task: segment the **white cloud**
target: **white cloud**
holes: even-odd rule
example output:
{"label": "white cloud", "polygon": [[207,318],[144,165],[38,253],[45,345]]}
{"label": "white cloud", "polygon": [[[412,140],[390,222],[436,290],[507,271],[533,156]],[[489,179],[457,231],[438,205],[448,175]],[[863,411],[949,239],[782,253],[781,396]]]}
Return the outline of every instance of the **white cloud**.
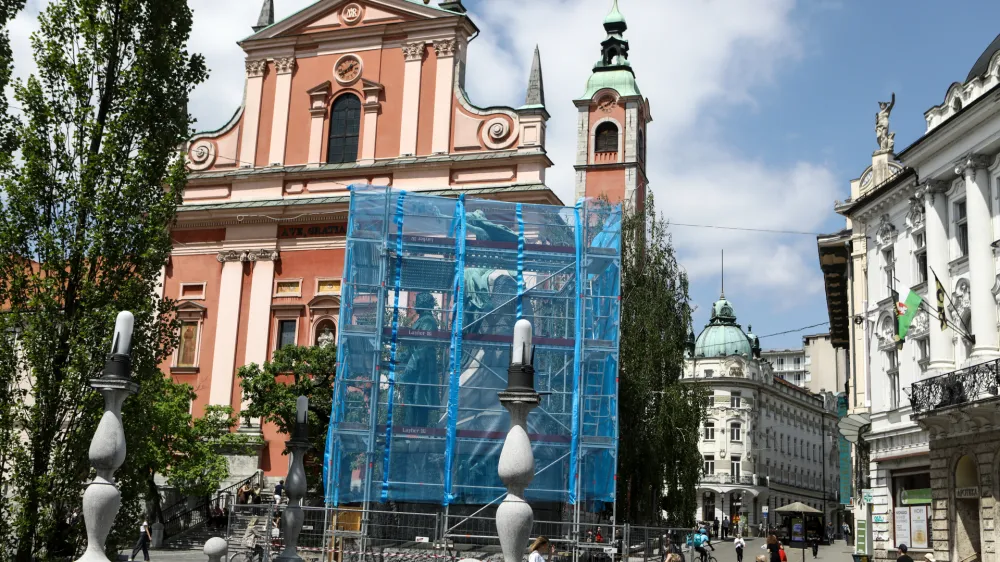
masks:
{"label": "white cloud", "polygon": [[[822,229],[838,187],[836,177],[821,163],[809,162],[775,165],[759,159],[767,154],[741,155],[726,138],[725,116],[732,111],[757,111],[755,91],[772,85],[777,71],[800,58],[799,32],[793,20],[794,0],[756,0],[660,1],[619,0],[629,25],[630,58],[643,94],[649,99],[653,118],[649,131],[649,177],[658,208],[673,222],[813,232]],[[572,198],[575,149],[575,108],[570,101],[581,94],[605,35],[601,23],[610,7],[610,0],[510,0],[473,4],[482,34],[471,44],[467,86],[475,103],[520,104],[535,43],[540,45],[550,119],[547,148],[555,165],[546,180],[566,202]],[[821,287],[814,237],[763,234],[674,226],[671,230],[682,261],[694,282],[715,282],[719,271],[719,249],[727,249],[727,284],[751,289],[790,290],[801,299],[816,295]],[[784,294],[782,306],[799,304]]]}
{"label": "white cloud", "polygon": [[[619,0],[629,25],[630,58],[642,92],[649,98],[654,119],[649,128],[649,175],[659,210],[674,222],[809,231],[822,230],[839,183],[823,162],[767,163],[765,152],[745,156],[727,141],[726,116],[735,111],[757,111],[755,93],[772,85],[777,72],[800,58],[801,42],[793,16],[794,0]],[[575,109],[571,100],[581,94],[605,35],[601,23],[610,7],[610,0],[466,0],[482,33],[470,45],[467,87],[475,104],[522,104],[532,52],[537,42],[541,51],[550,121],[547,148],[556,166],[548,172],[547,181],[565,201],[571,201],[575,144]],[[813,237],[769,235],[676,226],[671,229],[682,260],[696,284],[715,278],[720,248],[727,249],[727,277],[731,285],[774,291],[795,290],[781,296],[786,307],[795,305],[789,294],[815,298],[821,286]],[[212,76],[195,91],[190,105],[199,129],[212,129],[225,123],[241,102],[244,75],[243,54],[236,42],[250,34],[262,4],[257,0],[190,0],[196,19],[190,49],[205,54]],[[29,0],[27,9],[11,29],[20,76],[26,72],[27,38],[42,0]],[[277,0],[275,4],[278,20],[310,4],[312,0]]]}

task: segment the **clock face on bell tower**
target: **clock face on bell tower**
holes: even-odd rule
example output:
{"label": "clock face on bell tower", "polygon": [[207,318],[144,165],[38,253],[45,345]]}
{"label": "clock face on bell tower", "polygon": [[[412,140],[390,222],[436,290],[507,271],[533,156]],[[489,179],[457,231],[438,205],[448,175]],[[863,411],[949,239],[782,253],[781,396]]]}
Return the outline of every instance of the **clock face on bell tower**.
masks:
{"label": "clock face on bell tower", "polygon": [[354,82],[361,75],[362,65],[360,59],[354,55],[344,55],[335,65],[334,72],[336,80],[340,83],[346,85]]}

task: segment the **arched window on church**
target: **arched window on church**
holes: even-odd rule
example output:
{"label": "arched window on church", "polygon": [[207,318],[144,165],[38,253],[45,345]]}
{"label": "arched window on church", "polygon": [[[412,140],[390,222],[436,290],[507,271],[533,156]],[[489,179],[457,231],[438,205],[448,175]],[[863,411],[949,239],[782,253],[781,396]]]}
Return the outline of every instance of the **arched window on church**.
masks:
{"label": "arched window on church", "polygon": [[618,127],[612,122],[608,121],[600,124],[595,131],[595,153],[618,152]]}
{"label": "arched window on church", "polygon": [[361,102],[356,96],[349,94],[343,94],[334,101],[331,111],[328,148],[327,163],[352,163],[357,161],[361,111]]}

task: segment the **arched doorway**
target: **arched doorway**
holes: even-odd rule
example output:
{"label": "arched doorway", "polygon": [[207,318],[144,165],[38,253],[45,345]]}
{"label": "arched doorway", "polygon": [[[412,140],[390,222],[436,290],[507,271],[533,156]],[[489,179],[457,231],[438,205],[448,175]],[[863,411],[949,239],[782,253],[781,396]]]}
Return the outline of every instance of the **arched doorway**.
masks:
{"label": "arched doorway", "polygon": [[959,459],[955,466],[954,475],[953,499],[954,505],[954,547],[955,560],[963,561],[975,557],[981,559],[980,512],[980,486],[978,466],[974,455],[966,454]]}

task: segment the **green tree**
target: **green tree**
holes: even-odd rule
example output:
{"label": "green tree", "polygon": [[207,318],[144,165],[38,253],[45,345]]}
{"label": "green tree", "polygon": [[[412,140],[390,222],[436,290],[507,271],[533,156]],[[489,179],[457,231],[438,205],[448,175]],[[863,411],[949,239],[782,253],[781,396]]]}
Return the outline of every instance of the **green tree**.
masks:
{"label": "green tree", "polygon": [[[123,501],[108,547],[115,548],[133,535],[147,487],[148,463],[142,459],[144,440],[157,433],[150,411],[161,395],[163,376],[157,365],[166,358],[174,339],[173,302],[153,298],[158,278],[171,250],[169,234],[187,175],[178,149],[191,133],[187,105],[189,93],[206,75],[202,58],[185,51],[191,28],[191,11],[184,0],[53,0],[39,17],[40,30],[31,37],[37,73],[13,87],[17,108],[4,114],[12,139],[0,152],[0,298],[7,310],[0,317],[0,333],[17,335],[0,341],[0,389],[16,393],[14,401],[4,401],[2,418],[25,435],[0,441],[7,501],[2,513],[3,557],[24,561],[53,556],[64,545],[66,513],[79,504],[83,483],[92,477],[86,452],[102,410],[101,398],[87,387],[87,380],[98,375],[110,346],[111,329],[117,311],[131,309],[136,319],[132,356],[134,377],[143,389],[125,402],[123,414],[129,456],[117,476]],[[0,0],[0,24],[8,22],[19,2]],[[7,80],[10,65],[1,65],[0,80]],[[0,57],[10,54],[2,43]]]}
{"label": "green tree", "polygon": [[307,470],[313,473],[308,481],[318,483],[319,479],[315,477],[322,466],[314,460],[324,451],[327,430],[329,426],[337,358],[335,345],[321,346],[287,346],[276,350],[271,360],[262,366],[252,363],[241,367],[239,371],[243,397],[249,404],[240,414],[247,418],[259,418],[263,422],[274,423],[284,435],[291,435],[296,422],[296,401],[298,396],[306,396],[309,400],[308,420],[313,454],[307,457]]}
{"label": "green tree", "polygon": [[643,210],[624,213],[622,228],[622,335],[620,345],[619,421],[620,427],[617,509],[619,519],[634,523],[660,522],[664,511],[670,524],[692,525],[696,502],[696,486],[701,468],[701,459],[698,449],[698,432],[708,400],[700,388],[680,382],[683,372],[686,337],[691,324],[687,277],[677,262],[665,220],[656,215],[651,197]]}
{"label": "green tree", "polygon": [[172,383],[168,378],[151,379],[147,385],[154,386],[158,399],[151,403],[147,414],[152,431],[144,436],[137,449],[130,451],[130,462],[145,469],[146,497],[152,505],[150,522],[163,521],[160,501],[160,491],[155,478],[157,474],[165,476],[169,484],[184,496],[206,497],[218,490],[221,483],[229,476],[228,465],[223,451],[244,452],[247,447],[253,445],[251,436],[233,432],[239,423],[229,406],[207,406],[202,417],[191,416],[189,406],[197,396],[189,385]]}

